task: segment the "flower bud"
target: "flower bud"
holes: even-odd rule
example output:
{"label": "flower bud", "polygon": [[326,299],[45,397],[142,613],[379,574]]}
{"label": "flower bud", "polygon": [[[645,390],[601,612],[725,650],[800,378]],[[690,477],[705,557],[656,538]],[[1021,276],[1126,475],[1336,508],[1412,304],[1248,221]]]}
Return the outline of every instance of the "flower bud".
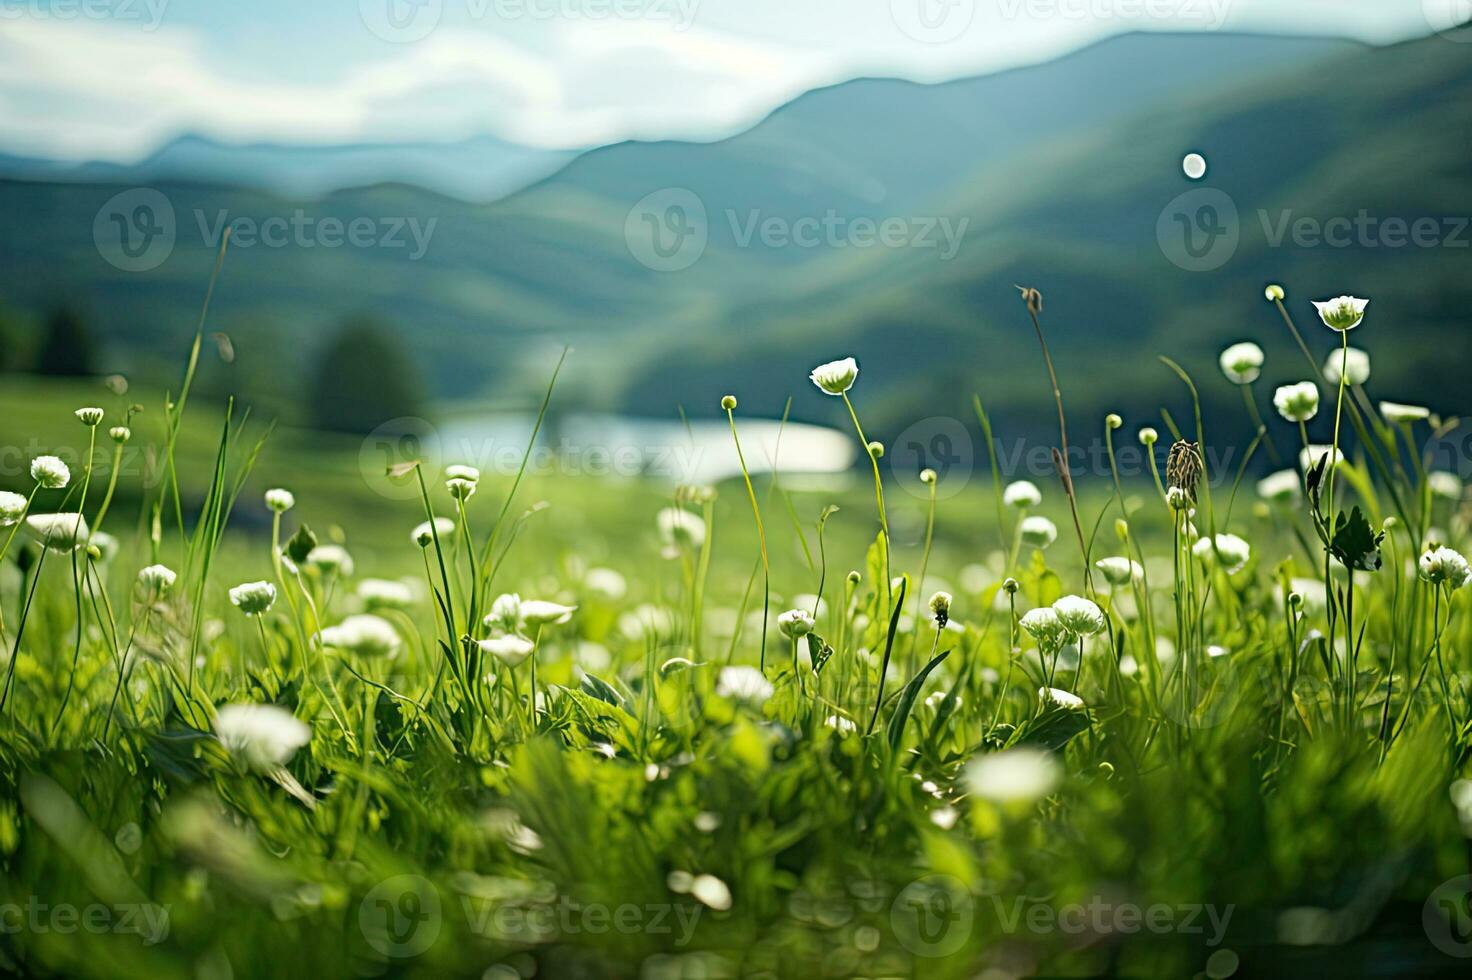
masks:
{"label": "flower bud", "polygon": [[734,395],[728,394],[721,399],[721,408],[728,412],[734,410],[737,406],[737,400]]}
{"label": "flower bud", "polygon": [[1285,299],[1285,291],[1281,285],[1271,284],[1265,288],[1265,298],[1270,302],[1279,302]]}

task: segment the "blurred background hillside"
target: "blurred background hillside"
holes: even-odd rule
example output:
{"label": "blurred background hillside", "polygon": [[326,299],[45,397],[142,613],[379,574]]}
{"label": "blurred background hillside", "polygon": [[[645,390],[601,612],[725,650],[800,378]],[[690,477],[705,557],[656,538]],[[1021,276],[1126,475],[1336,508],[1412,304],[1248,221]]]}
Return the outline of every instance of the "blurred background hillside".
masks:
{"label": "blurred background hillside", "polygon": [[[1346,292],[1373,297],[1374,327],[1353,338],[1374,356],[1373,390],[1393,400],[1432,400],[1445,415],[1464,411],[1472,262],[1472,48],[1439,35],[1382,45],[1326,37],[1154,32],[1121,34],[1034,65],[932,84],[889,78],[853,79],[799,95],[743,131],[717,141],[623,141],[582,151],[524,146],[483,134],[457,141],[324,145],[231,142],[181,133],[135,162],[59,160],[17,152],[0,158],[0,369],[69,376],[120,374],[155,385],[177,378],[225,223],[235,234],[207,327],[220,335],[202,380],[207,395],[230,392],[285,423],[359,432],[400,416],[437,417],[469,407],[532,409],[561,346],[573,345],[556,408],[665,419],[716,417],[718,394],[735,390],[750,413],[777,418],[791,395],[793,419],[835,423],[832,406],[802,380],[813,363],[852,353],[864,368],[866,411],[882,437],[936,415],[972,421],[971,394],[980,393],[1007,434],[1047,436],[1051,403],[1034,338],[1013,284],[1037,285],[1071,415],[1091,430],[1108,410],[1150,425],[1162,404],[1184,406],[1180,384],[1153,356],[1168,353],[1195,375],[1208,402],[1241,416],[1237,395],[1214,368],[1223,345],[1250,337],[1269,350],[1264,384],[1302,379],[1306,366],[1261,291],[1281,281],[1319,356],[1333,346],[1307,301]],[[1378,220],[1435,221],[1434,245],[1395,244],[1378,231],[1337,243],[1295,239],[1294,225],[1366,214]],[[1196,269],[1179,236],[1220,218],[1226,241]],[[864,222],[901,221],[904,240],[891,245],[863,239]],[[330,222],[365,222],[365,246],[330,242]],[[1186,152],[1203,154],[1209,171],[1197,182],[1181,173]],[[1234,210],[1203,213],[1201,194],[1221,192]],[[821,228],[816,245],[794,239],[803,219]],[[300,223],[268,241],[270,220]]]}

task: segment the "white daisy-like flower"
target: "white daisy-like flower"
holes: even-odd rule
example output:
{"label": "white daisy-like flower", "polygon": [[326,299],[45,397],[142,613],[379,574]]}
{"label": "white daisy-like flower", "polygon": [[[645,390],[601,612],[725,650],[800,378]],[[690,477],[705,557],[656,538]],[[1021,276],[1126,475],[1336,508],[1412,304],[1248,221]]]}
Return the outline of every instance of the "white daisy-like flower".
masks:
{"label": "white daisy-like flower", "polygon": [[457,479],[462,480],[467,480],[474,483],[479,481],[481,477],[481,471],[476,467],[464,464],[454,464],[446,467],[444,475],[447,480]]}
{"label": "white daisy-like flower", "polygon": [[835,731],[841,735],[846,735],[857,731],[857,725],[853,720],[840,715],[834,714],[828,716],[824,722],[825,726]]}
{"label": "white daisy-like flower", "polygon": [[449,518],[441,517],[435,517],[433,525],[427,521],[416,526],[411,533],[411,541],[422,547],[428,547],[433,541],[436,534],[443,540],[452,536],[456,528],[455,522]]}
{"label": "white daisy-like flower", "polygon": [[396,653],[401,643],[400,635],[387,620],[372,614],[358,614],[346,617],[341,623],[320,630],[319,638],[323,646],[347,650],[366,656],[390,656]]}
{"label": "white daisy-like flower", "polygon": [[508,593],[497,596],[492,602],[484,621],[487,627],[508,632],[517,632],[522,624],[521,608],[523,601],[519,594]]}
{"label": "white daisy-like flower", "polygon": [[31,478],[44,489],[63,489],[69,484],[71,475],[68,467],[62,460],[53,455],[43,455],[35,458],[31,463],[30,472]]}
{"label": "white daisy-like flower", "polygon": [[670,507],[660,510],[656,516],[656,525],[661,539],[667,547],[685,546],[694,549],[703,547],[706,535],[705,523],[700,517],[683,508],[677,507]]}
{"label": "white daisy-like flower", "polygon": [[1302,476],[1293,470],[1280,470],[1258,481],[1257,486],[1258,495],[1263,499],[1276,502],[1290,502],[1300,498],[1302,491]]}
{"label": "white daisy-like flower", "polygon": [[719,695],[726,698],[760,704],[769,699],[774,692],[774,688],[758,668],[742,665],[726,666],[720,670],[717,681],[716,690]]}
{"label": "white daisy-like flower", "polygon": [[728,887],[720,878],[707,874],[701,874],[694,878],[690,888],[690,895],[714,911],[726,911],[732,907],[732,896]]}
{"label": "white daisy-like flower", "polygon": [[24,516],[28,508],[28,499],[23,495],[7,491],[0,491],[0,527],[8,527],[17,524]]}
{"label": "white daisy-like flower", "polygon": [[1062,769],[1053,754],[1043,749],[1030,746],[1020,746],[976,757],[965,768],[965,780],[973,795],[998,803],[1031,802],[1045,797],[1055,790],[1062,778]]}
{"label": "white daisy-like flower", "polygon": [[231,755],[240,759],[251,768],[264,773],[285,765],[297,751],[310,741],[311,728],[286,709],[273,705],[249,704],[232,704],[219,708],[213,725],[218,739]]}
{"label": "white daisy-like flower", "polygon": [[1063,596],[1055,602],[1052,607],[1064,629],[1070,633],[1080,636],[1094,635],[1104,630],[1106,626],[1106,619],[1101,609],[1092,600],[1075,595]]}
{"label": "white daisy-like flower", "polygon": [[77,513],[54,513],[50,514],[33,514],[25,518],[25,530],[46,547],[54,551],[69,552],[82,547],[90,540],[91,534],[84,516]]}
{"label": "white daisy-like flower", "polygon": [[1410,424],[1428,419],[1430,415],[1430,408],[1386,401],[1382,401],[1379,406],[1382,417],[1390,424]]}
{"label": "white daisy-like flower", "polygon": [[356,592],[367,608],[405,609],[414,605],[415,595],[413,588],[403,581],[374,578],[366,578],[359,583]]}
{"label": "white daisy-like flower", "polygon": [[589,570],[584,577],[583,582],[588,591],[600,598],[610,601],[622,599],[627,592],[627,583],[625,577],[614,569],[598,567]]}
{"label": "white daisy-like flower", "polygon": [[1341,377],[1341,367],[1346,368],[1344,376],[1349,385],[1364,385],[1370,377],[1370,359],[1368,353],[1360,349],[1351,347],[1346,350],[1335,350],[1328,355],[1323,368],[1325,379],[1331,384],[1338,385]]}
{"label": "white daisy-like flower", "polygon": [[1213,538],[1200,538],[1192,547],[1193,553],[1205,563],[1220,556],[1223,568],[1229,574],[1233,574],[1245,566],[1250,558],[1251,550],[1248,542],[1234,534],[1220,533]]}
{"label": "white daisy-like flower", "polygon": [[1345,457],[1342,450],[1336,450],[1333,446],[1322,444],[1311,444],[1300,451],[1299,458],[1301,468],[1306,472],[1318,465],[1319,461],[1330,456],[1330,461],[1326,467],[1331,466],[1336,467],[1345,463]]}
{"label": "white daisy-like flower", "polygon": [[1040,490],[1033,482],[1026,480],[1019,480],[1011,483],[1006,486],[1003,493],[1004,504],[1011,507],[1022,509],[1034,507],[1042,503],[1042,495]]}
{"label": "white daisy-like flower", "polygon": [[1083,699],[1072,693],[1061,689],[1044,687],[1039,689],[1038,693],[1041,700],[1052,705],[1071,710],[1082,710],[1087,708]]}
{"label": "white daisy-like flower", "polygon": [[1419,560],[1419,573],[1421,578],[1433,584],[1444,584],[1451,590],[1459,589],[1472,581],[1472,567],[1460,553],[1443,546],[1438,546],[1427,551]]}
{"label": "white daisy-like flower", "polygon": [[1221,353],[1219,361],[1221,369],[1228,380],[1235,384],[1246,385],[1256,380],[1260,376],[1265,357],[1263,350],[1255,343],[1245,341],[1230,345]]}
{"label": "white daisy-like flower", "polygon": [[1020,527],[1021,540],[1027,545],[1038,548],[1047,548],[1057,539],[1057,529],[1055,524],[1047,518],[1039,515],[1035,515],[1024,518]]}
{"label": "white daisy-like flower", "polygon": [[810,378],[814,384],[827,394],[840,397],[851,388],[857,377],[859,370],[856,360],[851,356],[820,365],[812,370]]}
{"label": "white daisy-like flower", "polygon": [[1026,612],[1019,620],[1019,626],[1041,644],[1045,644],[1055,640],[1064,632],[1064,628],[1055,610],[1051,607],[1039,607]]}
{"label": "white daisy-like flower", "polygon": [[138,578],[139,583],[145,592],[152,594],[163,594],[170,590],[177,580],[176,572],[161,564],[153,564],[140,570]]}
{"label": "white daisy-like flower", "polygon": [[270,510],[276,513],[283,513],[291,509],[295,503],[294,495],[288,490],[281,488],[273,488],[267,490],[264,496],[265,503]]}
{"label": "white daisy-like flower", "polygon": [[109,430],[109,437],[113,442],[121,445],[127,443],[131,437],[131,429],[127,426],[113,426]]}
{"label": "white daisy-like flower", "polygon": [[1274,404],[1280,415],[1286,420],[1292,422],[1304,422],[1310,420],[1317,414],[1320,398],[1317,386],[1308,381],[1282,386],[1276,389],[1273,398]]}
{"label": "white daisy-like flower", "polygon": [[538,627],[567,623],[578,607],[575,605],[567,605],[545,600],[523,600],[520,605],[520,614],[522,623],[529,627]]}
{"label": "white daisy-like flower", "polygon": [[452,478],[445,481],[446,489],[453,498],[464,501],[473,496],[478,486],[478,481],[461,478]]}
{"label": "white daisy-like flower", "polygon": [[1304,612],[1311,615],[1327,610],[1328,594],[1325,584],[1320,578],[1294,577],[1289,580],[1289,587],[1292,594],[1296,594],[1301,598]]}
{"label": "white daisy-like flower", "polygon": [[801,638],[811,633],[815,626],[814,618],[808,610],[799,608],[785,611],[777,616],[777,625],[782,634],[791,639]]}
{"label": "white daisy-like flower", "polygon": [[1323,301],[1312,301],[1325,325],[1337,331],[1344,332],[1357,327],[1364,317],[1369,300],[1346,295]]}
{"label": "white daisy-like flower", "polygon": [[963,703],[963,699],[958,695],[952,695],[944,691],[936,691],[928,695],[924,702],[927,707],[939,710],[949,699],[953,711],[959,709]]}
{"label": "white daisy-like flower", "polygon": [[100,424],[104,417],[104,410],[98,407],[84,407],[75,410],[74,415],[85,425],[89,427],[94,427]]}
{"label": "white daisy-like flower", "polygon": [[228,590],[230,601],[246,615],[259,615],[269,610],[276,600],[276,589],[272,583],[265,581],[256,581],[239,585]]}
{"label": "white daisy-like flower", "polygon": [[495,657],[509,668],[517,667],[534,652],[535,646],[530,640],[515,634],[507,634],[479,641],[479,647],[482,651]]}
{"label": "white daisy-like flower", "polygon": [[1427,479],[1428,486],[1433,494],[1439,497],[1450,500],[1460,500],[1463,494],[1464,485],[1462,479],[1455,474],[1444,471],[1438,471],[1428,474]]}
{"label": "white daisy-like flower", "polygon": [[340,545],[329,544],[315,546],[307,555],[305,563],[325,573],[334,573],[346,577],[352,576],[354,569],[354,563],[348,551]]}
{"label": "white daisy-like flower", "polygon": [[1101,559],[1095,562],[1095,566],[1112,586],[1121,587],[1143,578],[1144,570],[1139,563],[1127,557],[1119,556]]}

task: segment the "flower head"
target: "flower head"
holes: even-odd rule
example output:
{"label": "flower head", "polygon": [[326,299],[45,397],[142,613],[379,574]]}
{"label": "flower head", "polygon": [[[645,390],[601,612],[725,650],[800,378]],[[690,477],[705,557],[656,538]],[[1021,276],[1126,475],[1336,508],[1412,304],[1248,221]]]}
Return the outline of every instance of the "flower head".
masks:
{"label": "flower head", "polygon": [[467,500],[474,495],[478,486],[478,481],[458,477],[447,479],[445,485],[450,495],[457,500]]}
{"label": "flower head", "polygon": [[1419,573],[1422,579],[1435,584],[1444,584],[1451,590],[1459,589],[1472,581],[1472,567],[1460,553],[1443,546],[1437,546],[1427,551],[1419,560]]}
{"label": "flower head", "polygon": [[1092,601],[1086,598],[1074,595],[1059,598],[1052,607],[1060,623],[1067,632],[1080,636],[1094,635],[1104,630],[1106,625],[1106,619],[1101,609]]}
{"label": "flower head", "polygon": [[936,591],[930,598],[928,606],[938,626],[943,628],[949,622],[950,612],[954,597],[947,591]]}
{"label": "flower head", "polygon": [[7,491],[0,491],[0,527],[7,527],[17,524],[25,514],[28,508],[28,499],[23,495]]}
{"label": "flower head", "polygon": [[54,455],[43,455],[35,458],[32,462],[30,472],[31,477],[44,489],[64,489],[70,481],[70,470],[64,462]]}
{"label": "flower head", "polygon": [[1245,566],[1250,558],[1251,551],[1249,543],[1237,535],[1223,533],[1211,538],[1200,538],[1192,547],[1193,553],[1204,562],[1220,557],[1225,571],[1229,574],[1233,574]]}
{"label": "flower head", "polygon": [[92,427],[96,427],[103,419],[105,414],[103,409],[96,407],[84,407],[76,410],[74,414],[85,426]]}
{"label": "flower head", "polygon": [[1431,411],[1426,407],[1383,401],[1379,405],[1382,417],[1390,424],[1411,424],[1428,419]]}
{"label": "flower head", "polygon": [[446,467],[445,476],[448,481],[456,479],[465,480],[475,483],[481,478],[480,470],[476,467],[464,464],[454,464]]}
{"label": "flower head", "polygon": [[411,539],[422,548],[427,547],[432,543],[436,535],[442,538],[448,537],[454,534],[456,526],[453,520],[445,517],[435,517],[432,525],[428,521],[418,524],[411,533]]}
{"label": "flower head", "polygon": [[857,377],[859,370],[856,360],[851,356],[842,359],[829,362],[816,367],[810,374],[811,381],[824,392],[834,396],[841,396],[851,388]]}
{"label": "flower head", "polygon": [[1141,444],[1147,446],[1152,446],[1158,441],[1159,437],[1158,431],[1155,428],[1146,426],[1140,429],[1138,433],[1138,438]]}
{"label": "flower head", "polygon": [[1085,702],[1075,694],[1056,688],[1040,688],[1038,693],[1041,700],[1048,704],[1070,710],[1082,710],[1086,708]]}
{"label": "flower head", "polygon": [[1444,471],[1437,471],[1428,474],[1427,479],[1428,486],[1433,494],[1442,498],[1455,501],[1461,499],[1463,492],[1463,481],[1456,474]]}
{"label": "flower head", "polygon": [[242,584],[229,589],[229,600],[246,615],[259,615],[269,610],[276,600],[276,589],[272,583],[265,581],[256,581]]}
{"label": "flower head", "polygon": [[774,688],[759,669],[744,665],[722,667],[719,673],[716,688],[718,694],[726,698],[751,702],[759,704],[770,698],[774,692]]}
{"label": "flower head", "polygon": [[45,547],[54,551],[67,552],[75,551],[88,543],[92,536],[84,516],[73,512],[68,513],[32,514],[26,518],[25,529]]}
{"label": "flower head", "polygon": [[264,500],[268,508],[275,513],[283,513],[291,509],[295,503],[294,495],[289,491],[278,487],[265,491]]}
{"label": "flower head", "polygon": [[1051,607],[1039,607],[1026,612],[1019,620],[1019,626],[1041,644],[1051,643],[1062,635],[1064,628],[1055,609]]}
{"label": "flower head", "polygon": [[257,771],[270,771],[285,765],[298,749],[307,744],[311,736],[311,728],[285,709],[274,705],[232,704],[220,708],[215,718],[214,727],[218,739],[229,752]]}
{"label": "flower head", "polygon": [[397,652],[401,642],[399,634],[387,620],[372,614],[358,614],[346,617],[341,623],[321,630],[319,638],[323,646],[347,650],[366,656],[391,656]]}
{"label": "flower head", "polygon": [[1325,325],[1337,331],[1344,332],[1357,327],[1363,319],[1369,300],[1345,295],[1325,301],[1314,301],[1313,303]]}
{"label": "flower head", "polygon": [[966,783],[976,796],[998,803],[1031,802],[1042,798],[1053,792],[1063,776],[1061,767],[1051,752],[1032,746],[1019,746],[998,752],[988,753],[977,757],[967,765],[965,772]]}
{"label": "flower head", "polygon": [[1057,527],[1052,521],[1045,517],[1035,515],[1027,517],[1021,522],[1020,531],[1022,541],[1030,546],[1038,548],[1045,548],[1051,545],[1057,538]]}
{"label": "flower head", "polygon": [[412,606],[415,600],[414,590],[403,581],[369,578],[361,581],[357,588],[357,594],[367,608],[403,609]]}
{"label": "flower head", "polygon": [[778,629],[788,638],[795,639],[808,635],[815,628],[815,622],[811,613],[805,609],[795,608],[781,613],[777,618]]}
{"label": "flower head", "polygon": [[1370,361],[1368,353],[1360,349],[1351,347],[1346,350],[1336,350],[1329,354],[1323,367],[1323,374],[1329,383],[1336,385],[1340,382],[1342,368],[1347,383],[1351,385],[1364,385],[1370,377]]}
{"label": "flower head", "polygon": [[118,425],[110,428],[108,433],[111,440],[115,443],[120,445],[128,442],[131,437],[131,429],[125,425]]}
{"label": "flower head", "polygon": [[160,595],[168,591],[175,583],[177,577],[175,572],[162,564],[153,564],[140,570],[138,578],[139,583],[146,593]]}
{"label": "flower head", "polygon": [[1263,499],[1276,502],[1290,502],[1300,498],[1302,490],[1302,478],[1296,471],[1289,469],[1275,472],[1257,482],[1257,493]]}
{"label": "flower head", "polygon": [[520,603],[520,614],[522,622],[527,626],[534,627],[563,624],[570,620],[573,612],[577,609],[577,605],[567,605],[545,600],[526,600]]}
{"label": "flower head", "polygon": [[520,629],[522,621],[521,609],[523,601],[519,594],[509,593],[497,596],[491,604],[489,611],[483,620],[487,627],[508,632],[515,632]]}
{"label": "flower head", "polygon": [[1307,381],[1276,388],[1273,398],[1275,406],[1282,417],[1291,422],[1304,422],[1313,418],[1317,413],[1319,405],[1319,393],[1317,387],[1312,382]]}
{"label": "flower head", "polygon": [[1220,356],[1219,363],[1224,374],[1233,384],[1246,385],[1256,380],[1260,375],[1265,356],[1261,348],[1255,343],[1245,341],[1229,345]]}
{"label": "flower head", "polygon": [[667,549],[675,549],[682,546],[694,549],[700,548],[704,545],[706,533],[705,523],[701,518],[688,510],[678,507],[670,507],[660,510],[656,516],[656,524],[660,537]]}
{"label": "flower head", "polygon": [[1306,472],[1311,471],[1324,457],[1330,457],[1330,462],[1326,465],[1337,467],[1345,462],[1345,457],[1342,450],[1336,450],[1333,446],[1321,444],[1312,444],[1300,450],[1299,459],[1301,468]]}
{"label": "flower head", "polygon": [[1004,490],[1003,495],[1004,502],[1007,506],[1022,509],[1038,506],[1042,501],[1042,494],[1038,487],[1029,480],[1020,480],[1008,484]]}
{"label": "flower head", "polygon": [[1144,573],[1143,567],[1137,562],[1127,557],[1106,557],[1095,562],[1095,566],[1112,586],[1122,587],[1142,578]]}
{"label": "flower head", "polygon": [[478,645],[482,651],[495,657],[509,668],[514,668],[524,661],[534,652],[535,646],[532,641],[515,634],[507,634],[480,641]]}
{"label": "flower head", "polygon": [[1272,302],[1281,302],[1285,297],[1285,292],[1282,286],[1277,284],[1270,284],[1264,289],[1264,294],[1267,301]]}

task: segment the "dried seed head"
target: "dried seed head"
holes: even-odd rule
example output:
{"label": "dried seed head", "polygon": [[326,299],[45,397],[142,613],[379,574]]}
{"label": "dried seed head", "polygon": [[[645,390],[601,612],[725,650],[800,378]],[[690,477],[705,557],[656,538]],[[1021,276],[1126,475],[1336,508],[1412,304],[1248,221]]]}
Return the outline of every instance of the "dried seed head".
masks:
{"label": "dried seed head", "polygon": [[1018,286],[1022,298],[1030,314],[1037,317],[1042,311],[1042,297],[1040,291],[1035,288]]}
{"label": "dried seed head", "polygon": [[1193,442],[1181,440],[1172,444],[1167,461],[1167,478],[1169,488],[1179,488],[1191,500],[1195,501],[1197,485],[1203,469],[1203,464],[1197,445]]}

